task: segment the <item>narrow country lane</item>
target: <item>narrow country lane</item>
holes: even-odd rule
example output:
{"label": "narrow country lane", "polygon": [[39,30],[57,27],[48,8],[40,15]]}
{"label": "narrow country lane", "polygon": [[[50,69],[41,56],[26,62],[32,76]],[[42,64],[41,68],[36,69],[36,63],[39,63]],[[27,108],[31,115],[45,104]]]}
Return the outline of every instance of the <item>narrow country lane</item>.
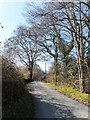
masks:
{"label": "narrow country lane", "polygon": [[35,81],[31,83],[29,83],[27,84],[27,88],[29,91],[33,96],[34,103],[35,107],[35,118],[88,118],[88,107],[74,100],[71,100],[73,99],[67,97],[59,92],[56,91],[51,89],[51,88],[44,83],[40,82],[35,82]]}

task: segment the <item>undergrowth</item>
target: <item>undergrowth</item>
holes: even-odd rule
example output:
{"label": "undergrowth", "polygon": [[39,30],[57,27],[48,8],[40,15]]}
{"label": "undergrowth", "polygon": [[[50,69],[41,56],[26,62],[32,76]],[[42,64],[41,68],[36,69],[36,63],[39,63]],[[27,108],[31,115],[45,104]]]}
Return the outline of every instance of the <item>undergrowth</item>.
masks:
{"label": "undergrowth", "polygon": [[5,119],[9,119],[7,118],[12,119],[18,119],[16,118],[21,119],[27,119],[28,117],[29,120],[32,119],[34,110],[33,109],[32,97],[29,92],[28,94],[28,91],[25,91],[24,94],[17,99],[13,101],[11,101],[13,102],[9,104],[4,106],[3,107],[2,120]]}

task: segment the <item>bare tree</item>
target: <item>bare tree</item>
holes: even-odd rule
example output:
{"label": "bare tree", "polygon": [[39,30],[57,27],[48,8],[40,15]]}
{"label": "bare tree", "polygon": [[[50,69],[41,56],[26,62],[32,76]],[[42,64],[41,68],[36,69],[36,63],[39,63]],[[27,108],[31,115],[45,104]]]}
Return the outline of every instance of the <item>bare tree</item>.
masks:
{"label": "bare tree", "polygon": [[[32,78],[32,73],[33,63],[38,59],[41,54],[45,57],[50,56],[54,59],[54,69],[55,79],[55,83],[57,83],[58,67],[58,63],[60,59],[63,64],[64,62],[64,66],[63,73],[65,73],[65,79],[69,78],[68,77],[68,71],[67,66],[68,68],[69,59],[72,55],[71,54],[77,59],[78,72],[79,80],[80,91],[83,92],[85,91],[85,77],[84,73],[85,69],[87,69],[88,77],[90,72],[88,58],[90,51],[90,47],[89,32],[90,28],[89,23],[89,18],[88,14],[90,6],[89,3],[81,2],[53,2],[52,4],[50,3],[46,3],[42,6],[37,8],[33,6],[33,10],[31,12],[30,5],[27,6],[27,9],[25,14],[27,17],[28,22],[31,27],[29,28],[24,26],[20,26],[15,32],[15,36],[11,38],[11,40],[10,47],[13,48],[21,60],[22,61],[30,68],[31,72],[31,76]],[[75,53],[71,52],[75,51]]]}
{"label": "bare tree", "polygon": [[40,53],[41,55],[39,48],[38,50],[38,46],[36,42],[37,41],[37,37],[34,33],[32,29],[24,26],[19,26],[16,31],[14,31],[15,34],[16,35],[10,38],[6,41],[5,46],[7,49],[8,52],[9,50],[9,55],[10,55],[12,51],[13,53],[18,60],[19,57],[19,60],[27,66],[29,71],[30,71],[30,79],[32,79],[33,71],[33,66],[36,61],[40,57]]}
{"label": "bare tree", "polygon": [[[73,39],[74,39],[74,45],[76,49],[77,57],[78,70],[79,76],[79,80],[80,90],[81,92],[85,91],[84,77],[83,73],[83,69],[85,57],[85,53],[87,52],[85,52],[87,45],[85,44],[88,44],[87,38],[88,36],[89,35],[85,34],[86,29],[88,29],[88,27],[86,27],[86,23],[87,19],[86,20],[85,13],[86,15],[87,13],[87,12],[86,10],[86,14],[84,10],[83,9],[82,11],[83,7],[85,7],[85,10],[89,9],[85,6],[83,6],[81,2],[77,3],[70,3],[66,6],[65,7],[65,15],[68,21],[69,25],[70,26],[68,26],[64,24],[63,27],[64,27],[70,31],[71,31]],[[72,12],[69,11],[71,10]]]}
{"label": "bare tree", "polygon": [[[60,23],[59,20],[60,16],[63,20],[63,15],[62,10],[64,6],[63,5],[59,6],[56,5],[58,5],[57,3],[53,4],[53,3],[51,4],[47,3],[43,8],[39,8],[34,11],[30,14],[30,12],[28,8],[27,14],[29,22],[31,22],[30,15],[32,16],[33,16],[34,20],[35,20],[34,22],[36,30],[38,34],[38,44],[42,47],[44,48],[44,53],[46,53],[46,52],[51,56],[54,58],[54,66],[55,80],[57,84],[58,67],[58,63],[59,53],[61,52],[63,56],[64,61],[66,64],[66,58],[69,54],[73,48],[74,44],[73,46],[73,42],[75,41],[71,40],[70,41],[66,43],[62,37],[61,35],[62,27],[59,23]],[[58,9],[57,11],[58,7],[60,7],[60,12]],[[67,43],[68,44],[68,47],[67,47]],[[68,43],[70,43],[69,45]]]}

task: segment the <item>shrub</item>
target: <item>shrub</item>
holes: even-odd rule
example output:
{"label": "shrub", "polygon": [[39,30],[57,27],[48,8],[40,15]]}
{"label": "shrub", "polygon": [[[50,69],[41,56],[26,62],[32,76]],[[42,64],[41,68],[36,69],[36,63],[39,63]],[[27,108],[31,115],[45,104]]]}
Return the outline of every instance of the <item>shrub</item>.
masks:
{"label": "shrub", "polygon": [[60,73],[57,77],[58,83],[61,84],[62,80],[62,75]]}
{"label": "shrub", "polygon": [[24,88],[24,84],[22,79],[22,75],[18,72],[17,71],[14,65],[9,61],[7,60],[9,59],[3,58],[2,59],[2,94],[3,106],[5,104],[9,104],[12,100],[18,97],[23,94]]}

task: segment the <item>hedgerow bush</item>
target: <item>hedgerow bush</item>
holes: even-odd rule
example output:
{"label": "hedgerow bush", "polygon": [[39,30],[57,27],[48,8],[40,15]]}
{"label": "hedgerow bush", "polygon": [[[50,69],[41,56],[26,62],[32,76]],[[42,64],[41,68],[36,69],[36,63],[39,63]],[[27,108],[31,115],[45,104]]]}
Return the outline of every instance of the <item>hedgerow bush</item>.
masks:
{"label": "hedgerow bush", "polygon": [[2,60],[2,97],[3,105],[6,104],[8,104],[18,97],[22,95],[24,90],[24,85],[23,81],[22,76],[17,70],[13,64],[13,63],[8,60],[7,58],[3,57]]}
{"label": "hedgerow bush", "polygon": [[32,97],[30,93],[25,89],[25,82],[24,82],[22,73],[19,68],[18,68],[14,65],[13,64],[13,63],[6,58],[2,58],[2,120],[13,119],[28,119],[26,118],[31,119],[33,116],[34,110],[33,106]]}

